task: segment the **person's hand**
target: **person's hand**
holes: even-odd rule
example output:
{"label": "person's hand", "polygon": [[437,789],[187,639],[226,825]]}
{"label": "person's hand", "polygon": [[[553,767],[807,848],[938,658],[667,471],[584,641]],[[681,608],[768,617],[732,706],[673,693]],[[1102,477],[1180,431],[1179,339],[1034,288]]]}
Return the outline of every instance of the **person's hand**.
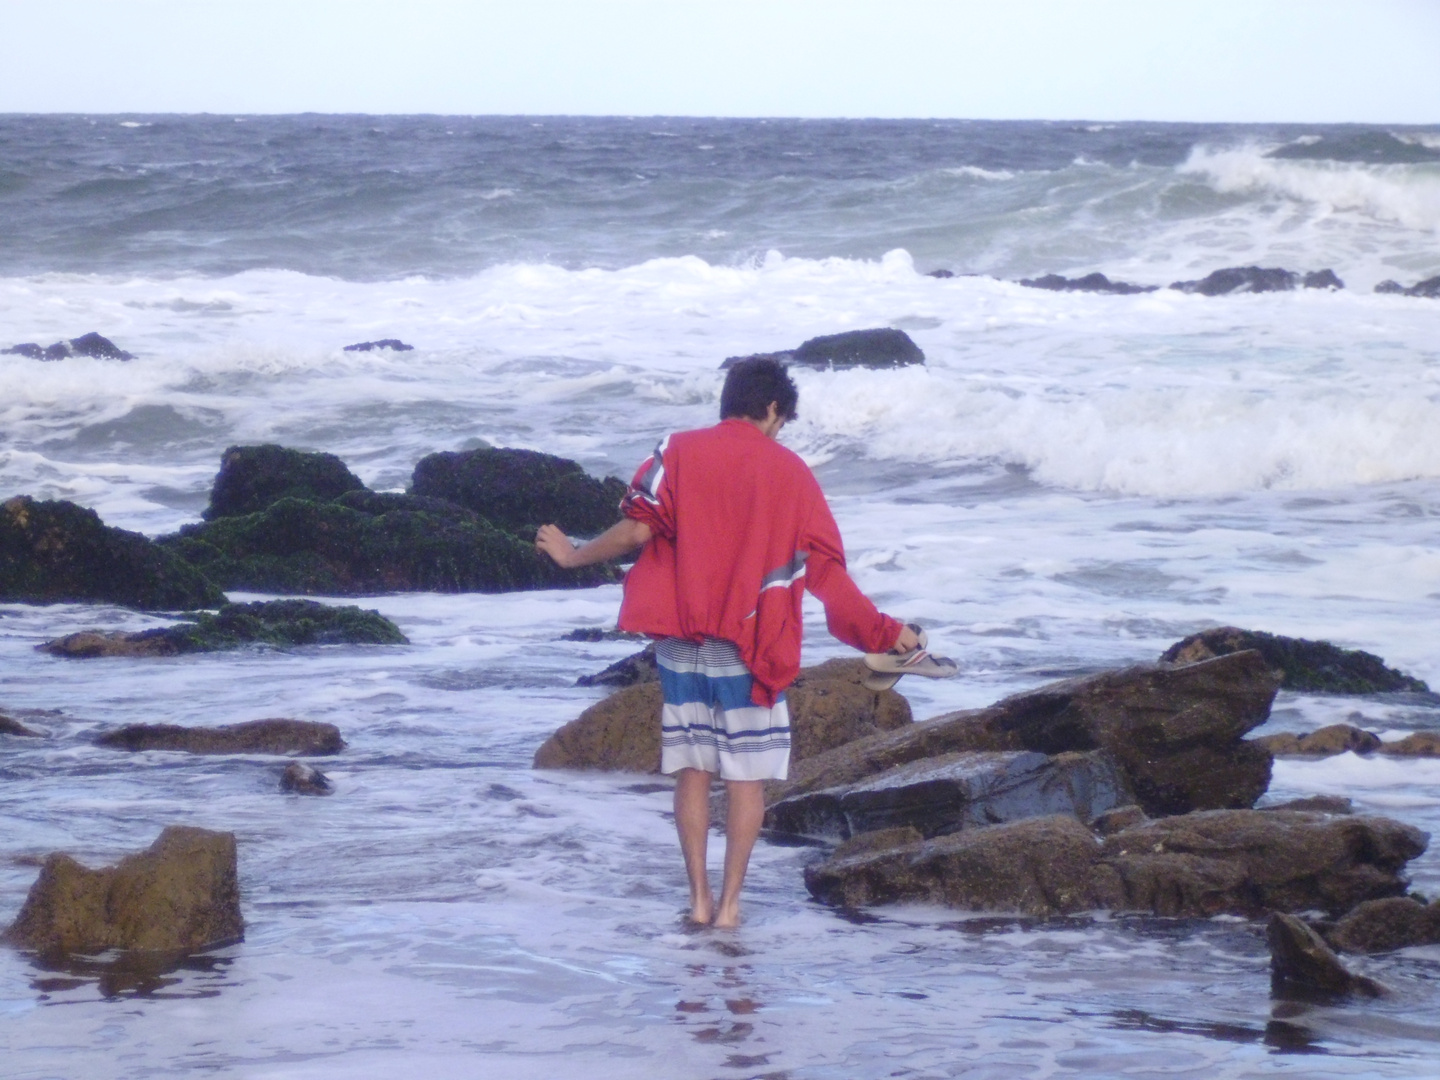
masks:
{"label": "person's hand", "polygon": [[919,647],[919,638],[913,629],[907,624],[902,624],[901,632],[892,650],[899,653],[908,653]]}
{"label": "person's hand", "polygon": [[572,568],[576,545],[554,524],[547,524],[540,527],[536,535],[535,544],[537,552],[547,555],[562,568]]}

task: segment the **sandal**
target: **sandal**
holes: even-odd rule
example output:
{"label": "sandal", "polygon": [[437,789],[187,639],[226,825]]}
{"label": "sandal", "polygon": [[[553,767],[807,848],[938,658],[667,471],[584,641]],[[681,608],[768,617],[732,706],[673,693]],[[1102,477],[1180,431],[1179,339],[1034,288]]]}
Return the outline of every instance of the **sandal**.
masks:
{"label": "sandal", "polygon": [[935,656],[927,651],[928,640],[924,630],[915,624],[907,624],[916,634],[920,646],[904,654],[894,650],[884,653],[866,653],[863,660],[871,672],[862,682],[867,689],[878,692],[891,688],[906,674],[913,674],[931,678],[950,678],[958,673],[958,663],[948,658]]}

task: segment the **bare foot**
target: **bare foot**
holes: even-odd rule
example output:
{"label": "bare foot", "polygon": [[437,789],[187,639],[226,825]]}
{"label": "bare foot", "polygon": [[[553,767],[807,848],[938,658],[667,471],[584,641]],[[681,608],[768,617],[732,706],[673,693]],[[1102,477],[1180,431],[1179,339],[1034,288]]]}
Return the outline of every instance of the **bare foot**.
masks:
{"label": "bare foot", "polygon": [[715,909],[712,895],[708,894],[700,897],[692,897],[689,921],[697,925],[710,925],[715,917]]}
{"label": "bare foot", "polygon": [[712,925],[717,928],[724,929],[736,929],[740,923],[740,910],[738,900],[730,903],[722,902],[715,914]]}

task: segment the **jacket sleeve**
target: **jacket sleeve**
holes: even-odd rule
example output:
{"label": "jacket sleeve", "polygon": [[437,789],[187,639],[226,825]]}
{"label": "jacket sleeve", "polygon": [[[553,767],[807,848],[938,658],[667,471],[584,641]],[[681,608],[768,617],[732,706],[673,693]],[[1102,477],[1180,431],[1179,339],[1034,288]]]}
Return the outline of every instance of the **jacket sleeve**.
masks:
{"label": "jacket sleeve", "polygon": [[667,435],[657,446],[654,452],[641,464],[621,502],[621,511],[626,516],[650,526],[652,533],[671,539],[675,537],[675,518],[671,487],[667,482],[665,454],[670,439]]}
{"label": "jacket sleeve", "polygon": [[858,588],[847,572],[840,534],[823,496],[818,496],[815,502],[802,544],[808,555],[805,578],[806,586],[824,605],[828,630],[839,640],[863,652],[884,652],[893,647],[902,629],[900,621],[880,612]]}

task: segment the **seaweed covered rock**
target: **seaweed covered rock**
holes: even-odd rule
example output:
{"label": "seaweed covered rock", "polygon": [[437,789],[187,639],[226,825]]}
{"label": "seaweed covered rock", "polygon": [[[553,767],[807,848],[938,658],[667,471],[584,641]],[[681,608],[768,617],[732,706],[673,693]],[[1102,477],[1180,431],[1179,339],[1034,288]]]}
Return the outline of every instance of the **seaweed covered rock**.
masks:
{"label": "seaweed covered rock", "polygon": [[150,610],[177,610],[213,607],[225,602],[224,594],[197,569],[141,534],[105,526],[96,512],[67,501],[38,501],[26,496],[18,496],[0,504],[0,601],[35,603],[76,602],[104,602]]}
{"label": "seaweed covered rock", "polygon": [[332,503],[286,497],[257,513],[191,525],[157,541],[203,572],[210,579],[231,588],[307,595],[361,595],[395,591],[498,592],[522,589],[583,587],[617,580],[616,570],[604,565],[564,571],[536,553],[531,541],[501,530],[467,510],[441,500],[353,491]]}
{"label": "seaweed covered rock", "polygon": [[339,497],[347,492],[365,490],[364,484],[334,454],[305,452],[271,444],[251,446],[231,446],[222,455],[220,469],[213,484],[209,505],[202,516],[206,521],[257,513],[286,497],[325,502]]}
{"label": "seaweed covered rock", "polygon": [[91,871],[63,852],[48,856],[16,920],[0,937],[6,944],[47,954],[76,952],[93,953],[112,948],[174,952],[192,952],[243,939],[244,925],[240,910],[235,835],[179,825],[167,827],[146,852],[127,856],[115,866]]}
{"label": "seaweed covered rock", "polygon": [[1346,952],[1359,953],[1385,952],[1407,947],[1440,944],[1440,904],[1426,904],[1407,896],[1364,901],[1322,931],[1330,946]]}
{"label": "seaweed covered rock", "polygon": [[1071,280],[1059,274],[1047,274],[1035,279],[1022,279],[1017,283],[1026,287],[1055,291],[1071,291],[1098,292],[1122,295],[1140,294],[1156,291],[1159,286],[1147,285],[1139,285],[1111,280],[1104,274],[1097,271]]}
{"label": "seaweed covered rock", "polygon": [[1348,752],[1370,754],[1380,749],[1382,744],[1378,736],[1371,732],[1346,724],[1334,724],[1303,734],[1284,732],[1272,735],[1256,737],[1253,741],[1269,750],[1274,756],[1297,756],[1326,757]]}
{"label": "seaweed covered rock", "polygon": [[1381,658],[1364,651],[1342,649],[1328,642],[1287,637],[1226,626],[1209,629],[1187,637],[1171,646],[1160,658],[1162,663],[1188,664],[1245,650],[1255,650],[1280,675],[1282,688],[1306,692],[1338,694],[1359,694],[1383,692],[1429,692],[1425,683],[1386,666]]}
{"label": "seaweed covered rock", "polygon": [[[792,730],[791,762],[800,761],[857,738],[909,725],[913,721],[908,702],[892,689],[877,693],[864,688],[862,681],[867,672],[861,661],[834,660],[802,671],[787,692]],[[647,681],[624,687],[582,712],[581,716],[560,728],[537,750],[533,767],[653,772],[659,771],[661,692],[659,681]]]}
{"label": "seaweed covered rock", "polygon": [[1219,810],[1194,813],[1146,822],[1099,839],[1073,816],[1058,815],[969,830],[852,855],[838,855],[805,869],[806,886],[818,900],[847,907],[900,902],[928,902],[968,909],[1050,915],[1101,909],[1151,912],[1165,916],[1261,915],[1270,910],[1343,912],[1364,901],[1403,893],[1403,866],[1424,851],[1429,837],[1415,828],[1385,818],[1343,817],[1296,811]]}
{"label": "seaweed covered rock", "polygon": [[1278,681],[1258,654],[1249,651],[1183,667],[1135,667],[1055,683],[1008,698],[985,709],[956,712],[865,738],[811,758],[795,767],[778,797],[845,785],[912,761],[958,751],[1034,751],[1045,754],[1105,749],[1119,765],[1139,805],[1150,815],[1179,814],[1189,810],[1250,807],[1269,784],[1271,754],[1242,737],[1267,719]]}
{"label": "seaweed covered rock", "polygon": [[266,645],[281,648],[309,645],[366,644],[409,644],[400,629],[377,611],[350,606],[334,606],[306,600],[284,600],[223,605],[216,613],[202,612],[175,625],[131,633],[119,632],[83,631],[38,645],[36,649],[54,655],[80,659],[115,656],[148,657],[234,649],[249,645]]}
{"label": "seaweed covered rock", "polygon": [[203,754],[329,755],[341,752],[346,745],[337,727],[330,723],[279,718],[273,718],[212,727],[192,728],[169,724],[131,724],[103,734],[94,741],[97,746],[132,752],[159,750]]}
{"label": "seaweed covered rock", "polygon": [[876,328],[825,335],[807,340],[794,350],[726,358],[721,369],[728,369],[740,361],[760,357],[775,359],[786,363],[823,370],[859,368],[885,369],[925,363],[924,353],[904,331],[894,328]]}
{"label": "seaweed covered rock", "polygon": [[653,642],[639,652],[619,660],[596,673],[579,677],[575,684],[580,687],[605,686],[621,687],[630,686],[640,683],[657,681],[659,677],[655,646]]}
{"label": "seaweed covered rock", "polygon": [[468,451],[435,453],[421,459],[415,467],[410,494],[444,500],[465,507],[498,528],[529,540],[541,524],[553,523],[569,534],[588,536],[599,534],[620,519],[619,504],[627,486],[616,477],[595,480],[577,462],[540,452],[518,449],[484,448]]}

